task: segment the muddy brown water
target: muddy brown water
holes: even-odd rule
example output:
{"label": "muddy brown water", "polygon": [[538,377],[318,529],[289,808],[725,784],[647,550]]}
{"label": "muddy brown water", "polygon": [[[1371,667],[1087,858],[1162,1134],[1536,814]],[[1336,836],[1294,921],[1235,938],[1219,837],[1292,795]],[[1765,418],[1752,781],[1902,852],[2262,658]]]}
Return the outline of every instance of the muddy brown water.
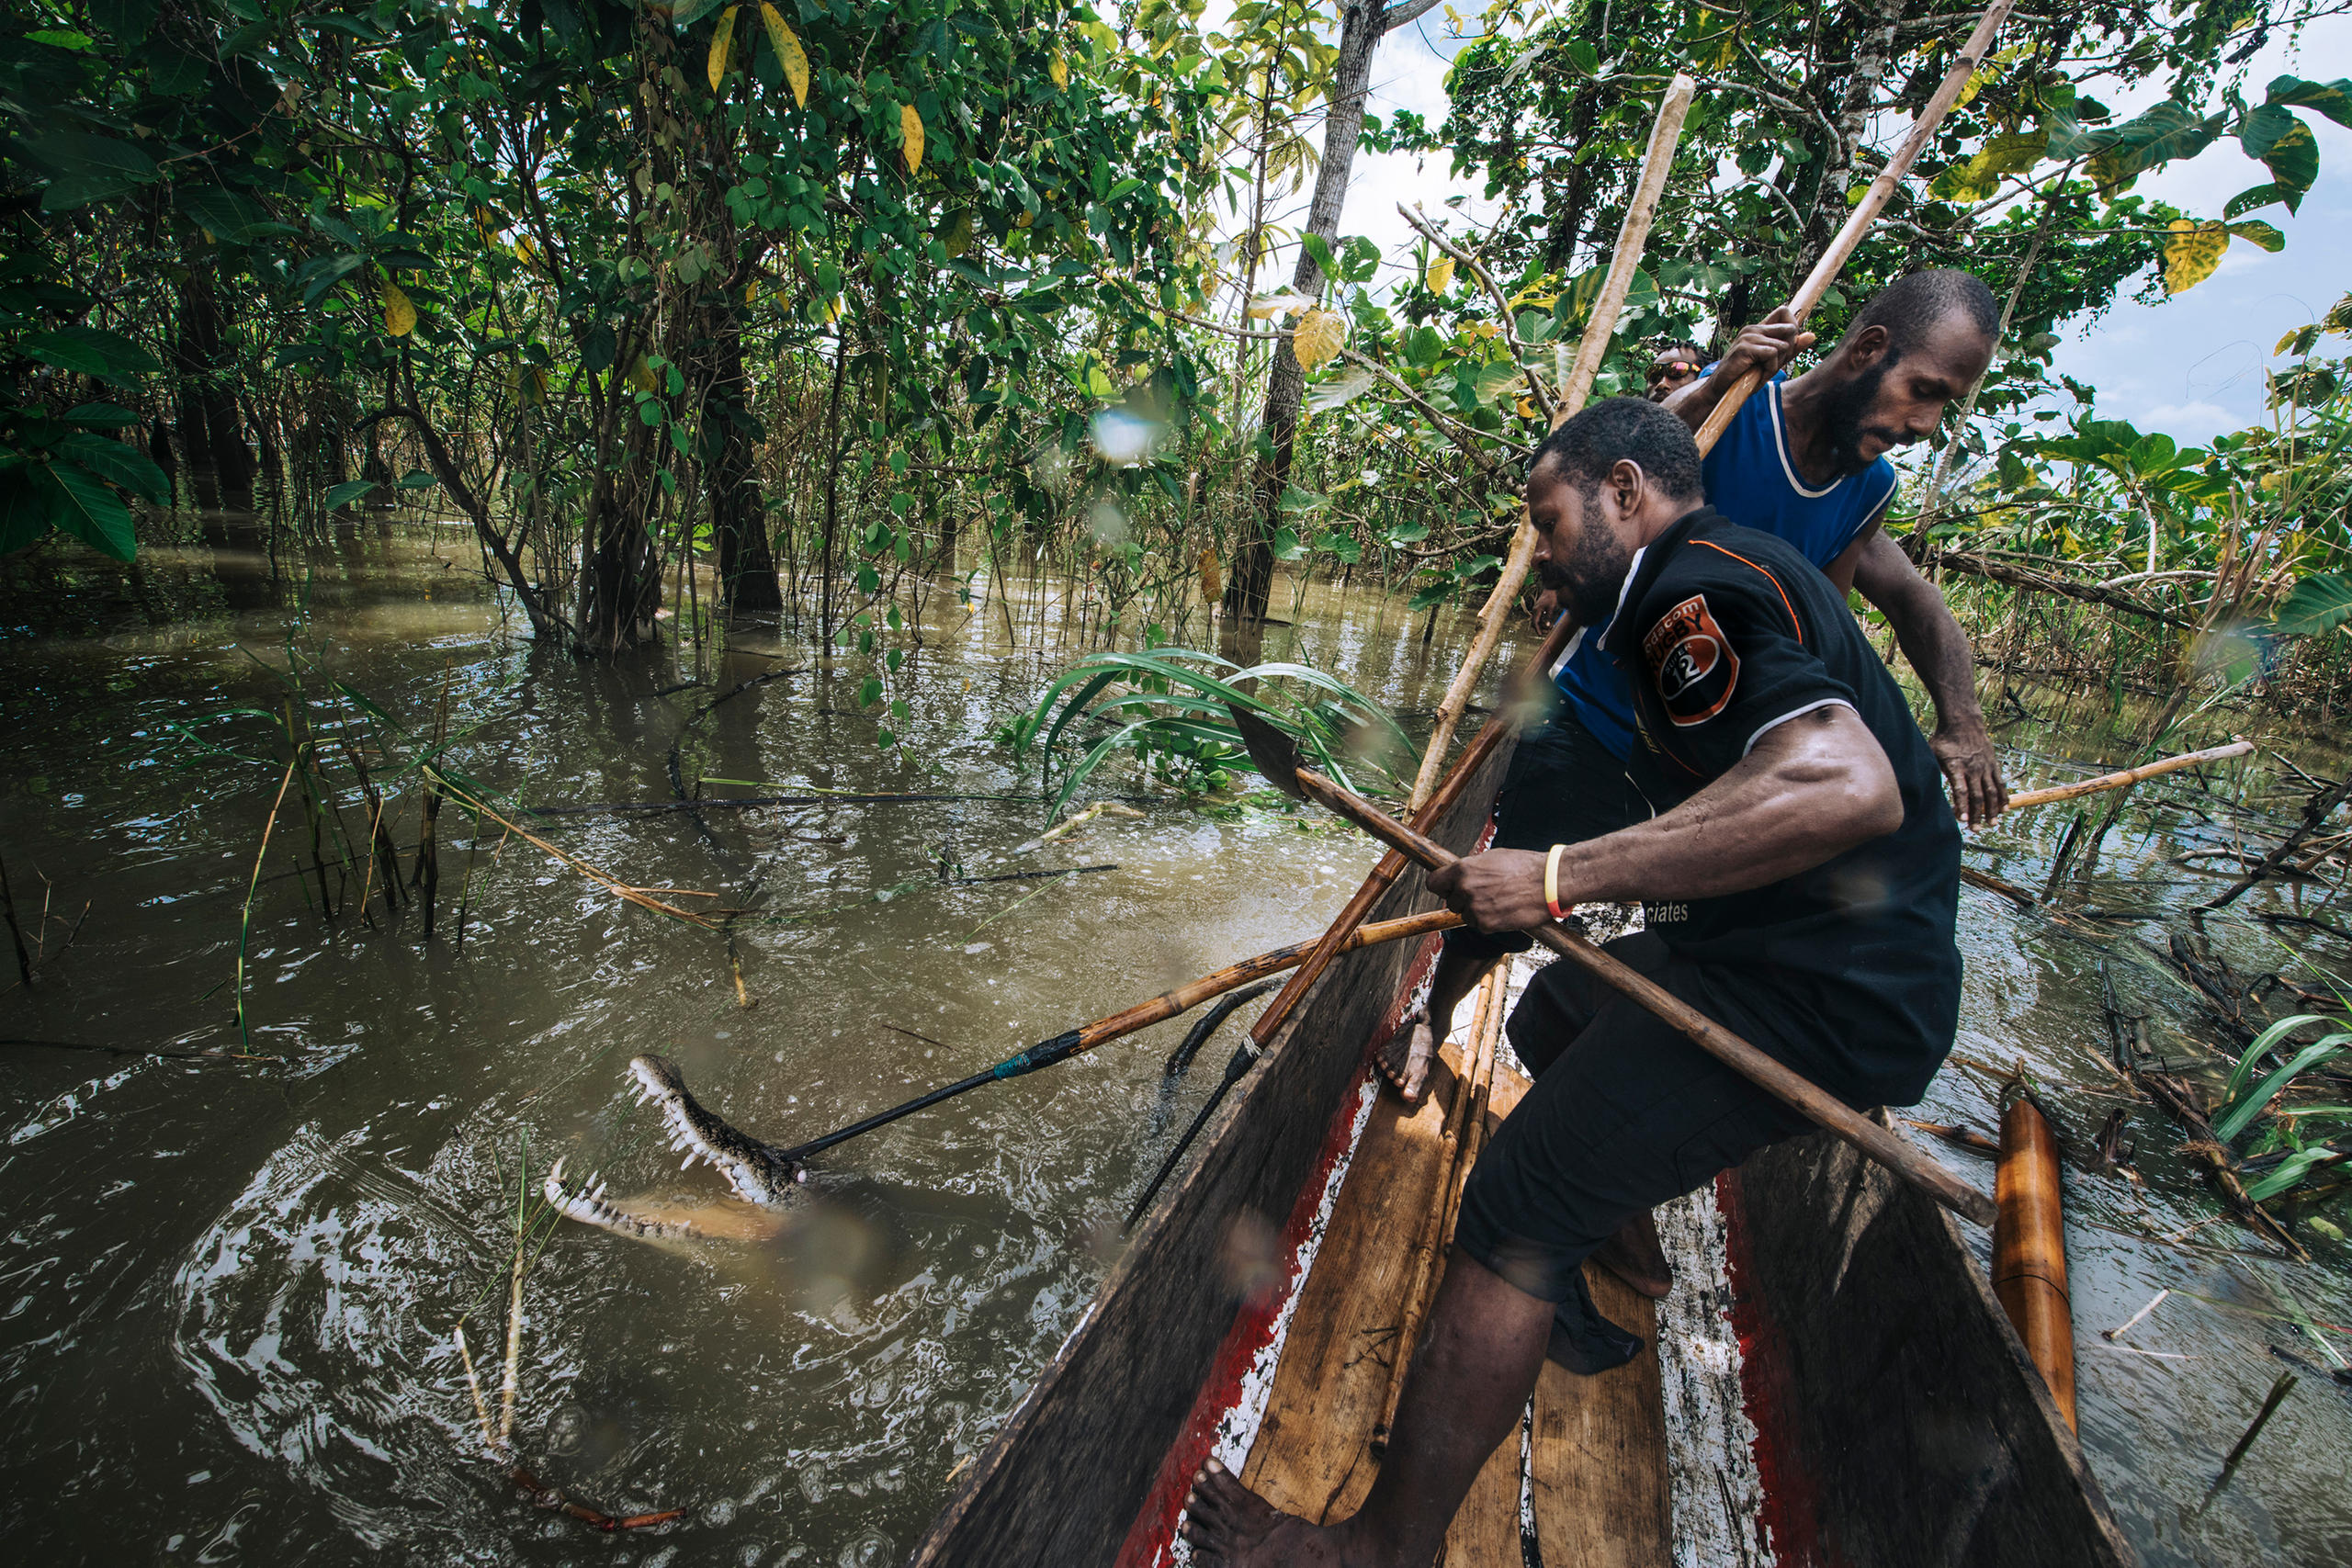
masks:
{"label": "muddy brown water", "polygon": [[[1376,856],[1369,841],[1284,809],[1185,804],[1119,764],[1091,791],[1155,797],[1025,856],[1011,852],[1046,826],[1035,798],[577,816],[529,825],[633,885],[703,891],[766,915],[720,936],[631,908],[535,850],[444,808],[440,931],[323,914],[296,863],[309,831],[290,805],[273,835],[243,954],[251,1064],[0,1046],[0,1446],[12,1547],[35,1561],[876,1563],[898,1561],[1075,1323],[1116,1246],[1115,1224],[1216,1077],[1229,1037],[1171,1094],[1160,1072],[1182,1022],[914,1118],[829,1155],[785,1234],[743,1243],[656,1247],[561,1223],[527,1274],[517,1383],[517,1450],[539,1477],[614,1515],[684,1509],[676,1524],[614,1536],[532,1506],[487,1460],[451,1329],[463,1321],[495,1413],[516,1190],[554,1158],[680,1209],[727,1205],[714,1175],[680,1169],[625,1088],[630,1054],[671,1054],[706,1104],[776,1143],[806,1137],[1227,962],[1313,933]],[[191,1050],[232,1049],[241,908],[283,760],[256,716],[282,705],[289,639],[318,705],[336,679],[419,728],[447,693],[454,766],[533,806],[670,800],[673,742],[683,773],[828,790],[1011,795],[1036,788],[991,737],[1078,650],[1058,645],[1060,588],[1016,584],[1003,613],[935,590],[901,680],[907,744],[886,751],[855,696],[871,666],[767,626],[605,664],[554,658],[508,635],[456,534],[415,529],[308,558],[155,548],[130,571],[76,556],[15,571],[1,592],[0,845],[21,918],[71,945],[0,1004],[10,1038]],[[2145,1185],[2072,1172],[2068,1190],[2085,1443],[2118,1512],[2150,1564],[2352,1561],[2352,1395],[2289,1306],[2352,1328],[2352,1271],[2324,1238],[2312,1265],[2267,1262],[2248,1236],[2216,1213],[2165,1122],[2132,1109]],[[2139,946],[2205,888],[2168,857],[2227,841],[2254,818],[2130,812],[2090,897],[2164,917],[2082,932],[1965,892],[1963,1055],[2034,1070],[2075,1150],[2107,1115],[2098,965],[2174,1057],[2211,1071],[2215,1037],[2179,978]],[[1408,712],[1429,708],[1451,668],[1396,600],[1315,587],[1262,656],[1305,658]],[[1990,834],[1971,863],[2038,885],[2064,818],[2048,811]],[[2041,783],[2117,744],[2067,727],[2016,728],[2019,772]],[[2288,1360],[2307,1367],[2228,1488],[2204,1500],[2225,1453]],[[1994,1125],[1989,1085],[1952,1068],[1918,1116]],[[2272,929],[2239,920],[2212,929],[2243,970],[2292,966]],[[970,875],[1113,865],[1066,878],[943,885],[942,860]],[[2114,1348],[2098,1336],[2167,1287],[2168,1301]],[[1990,1185],[1985,1161],[1939,1145],[1942,1156]],[[737,682],[792,672],[695,715]]]}

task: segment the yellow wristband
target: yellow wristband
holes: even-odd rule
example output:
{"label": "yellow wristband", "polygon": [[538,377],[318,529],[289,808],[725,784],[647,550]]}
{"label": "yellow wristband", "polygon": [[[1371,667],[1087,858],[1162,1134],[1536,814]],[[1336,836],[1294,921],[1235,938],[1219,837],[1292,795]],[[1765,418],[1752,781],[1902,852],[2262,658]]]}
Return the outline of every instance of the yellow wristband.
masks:
{"label": "yellow wristband", "polygon": [[1566,912],[1559,905],[1558,873],[1561,855],[1567,845],[1555,843],[1548,852],[1545,863],[1544,891],[1547,910],[1554,920],[1565,919]]}

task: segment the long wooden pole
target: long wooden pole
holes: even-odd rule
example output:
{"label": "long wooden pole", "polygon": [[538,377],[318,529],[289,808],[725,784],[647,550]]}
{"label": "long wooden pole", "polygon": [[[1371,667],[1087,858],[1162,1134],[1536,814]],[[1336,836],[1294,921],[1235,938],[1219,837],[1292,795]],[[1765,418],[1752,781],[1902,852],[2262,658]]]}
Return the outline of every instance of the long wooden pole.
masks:
{"label": "long wooden pole", "polygon": [[1485,1114],[1507,1007],[1507,965],[1491,970],[1479,989],[1471,1032],[1463,1054],[1463,1072],[1456,1077],[1431,1201],[1413,1258],[1409,1286],[1401,1300],[1395,1348],[1381,1413],[1369,1440],[1375,1455],[1384,1450],[1396,1416],[1406,1375],[1442,1270],[1440,1262],[1453,1236],[1464,1179],[1475,1165],[1483,1142]]}
{"label": "long wooden pole", "polygon": [[[1669,85],[1650,133],[1643,171],[1621,227],[1609,273],[1596,299],[1550,423],[1553,429],[1582,409],[1615,328],[1658,206],[1696,85],[1688,74],[1678,73]],[[1480,613],[1478,632],[1444,696],[1408,802],[1409,811],[1419,811],[1433,793],[1446,753],[1476,685],[1509,623],[1532,562],[1535,536],[1523,511],[1498,581]]]}
{"label": "long wooden pole", "polygon": [[[1989,1227],[1996,1215],[1993,1201],[1890,1130],[1881,1126],[1591,943],[1556,925],[1544,922],[1528,931],[1537,943],[1573,961],[1654,1013],[1714,1057],[1964,1217]],[[1457,863],[1460,858],[1323,775],[1302,767],[1295,773],[1296,785],[1306,795],[1432,870]]]}
{"label": "long wooden pole", "polygon": [[2204,763],[2246,755],[2256,750],[2253,741],[2240,738],[2225,745],[2163,759],[2137,767],[2120,771],[2062,785],[2023,792],[2010,796],[2006,809],[2014,810],[2064,801],[2130,785],[2152,778]]}
{"label": "long wooden pole", "polygon": [[[1330,962],[1345,946],[1378,900],[1399,877],[1409,862],[1404,854],[1392,849],[1369,874],[1283,990],[1254,1023],[1249,1039],[1262,1053]],[[1451,810],[1490,755],[1514,730],[1510,721],[1499,718],[1483,728],[1459,758],[1438,791],[1412,818],[1418,828],[1430,828]],[[1564,616],[1550,631],[1521,675],[1526,680],[1543,679],[1565,649],[1574,629]]]}
{"label": "long wooden pole", "polygon": [[[1321,950],[1329,933],[1316,942],[1294,944],[1246,959],[1116,1012],[1039,1043],[991,1066],[776,1154],[793,1163],[984,1085],[1023,1076],[1176,1016],[1206,1000],[1296,965]],[[1357,927],[1344,933],[1336,950],[1344,951],[1432,934],[1461,924],[1461,917],[1445,909]]]}
{"label": "long wooden pole", "polygon": [[[1992,42],[2012,8],[2013,0],[1993,0],[1955,57],[1946,75],[1918,116],[1913,127],[1815,265],[1789,304],[1797,322],[1807,320],[1872,222],[1886,205],[1989,51]],[[1702,453],[1709,450],[1749,395],[1762,383],[1759,371],[1745,372],[1724,394],[1698,434]]]}
{"label": "long wooden pole", "polygon": [[[2009,11],[2012,0],[1995,0],[1963,47],[1961,56],[1897,154],[1808,277],[1803,313],[1808,313],[1909,166],[1977,63]],[[1352,931],[1363,921],[1376,899],[1401,875],[1406,859],[1393,852],[1382,860],[1335,919],[1322,942],[1253,1027],[1250,1039],[1262,1052],[1267,1046]],[[1499,717],[1484,728],[1450,770],[1444,783],[1413,816],[1417,827],[1432,825],[1459,795],[1466,782],[1513,728]],[[1695,438],[1702,455],[1711,450],[1739,403],[1754,389],[1750,380],[1733,387]],[[1573,630],[1565,616],[1555,624],[1522,673],[1545,676],[1563,653]],[[1430,755],[1442,755],[1442,747],[1433,746],[1423,761],[1426,772]]]}

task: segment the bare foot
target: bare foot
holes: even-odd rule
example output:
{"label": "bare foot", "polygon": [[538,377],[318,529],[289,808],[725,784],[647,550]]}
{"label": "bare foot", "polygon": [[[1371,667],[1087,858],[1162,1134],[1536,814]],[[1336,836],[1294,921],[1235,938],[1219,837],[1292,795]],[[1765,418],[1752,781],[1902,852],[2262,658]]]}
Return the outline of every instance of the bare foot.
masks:
{"label": "bare foot", "polygon": [[1619,1231],[1591,1255],[1592,1260],[1604,1267],[1639,1294],[1653,1300],[1665,1298],[1672,1289],[1672,1272],[1662,1248],[1652,1211],[1641,1211],[1627,1220]]}
{"label": "bare foot", "polygon": [[1426,1017],[1405,1020],[1375,1055],[1376,1067],[1408,1104],[1418,1104],[1425,1091],[1430,1066],[1435,1052],[1434,1034]]}
{"label": "bare foot", "polygon": [[1281,1512],[1247,1489],[1214,1458],[1196,1473],[1186,1501],[1185,1538],[1193,1547],[1195,1560],[1206,1568],[1342,1568],[1343,1560],[1333,1533]]}

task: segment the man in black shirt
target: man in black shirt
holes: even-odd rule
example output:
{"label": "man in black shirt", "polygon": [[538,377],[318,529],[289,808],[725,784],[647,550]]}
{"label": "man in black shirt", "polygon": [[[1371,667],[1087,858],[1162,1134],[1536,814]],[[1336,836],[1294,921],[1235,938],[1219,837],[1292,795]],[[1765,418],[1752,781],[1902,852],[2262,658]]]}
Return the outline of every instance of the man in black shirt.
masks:
{"label": "man in black shirt", "polygon": [[[1430,884],[1483,931],[1525,930],[1578,902],[1644,899],[1648,929],[1608,945],[1619,958],[1857,1108],[1917,1100],[1953,1043],[1961,970],[1954,939],[1960,837],[1935,758],[1838,592],[1787,543],[1730,524],[1702,504],[1698,452],[1687,426],[1657,404],[1623,397],[1589,408],[1545,439],[1526,490],[1543,579],[1631,680],[1639,726],[1631,770],[1657,815],[1623,830],[1543,852],[1493,850],[1433,876]],[[1194,1480],[1185,1529],[1210,1564],[1427,1564],[1480,1467],[1520,1416],[1547,1352],[1578,1371],[1596,1371],[1629,1357],[1632,1343],[1593,1314],[1580,1266],[1630,1215],[1696,1187],[1812,1123],[1631,1001],[1565,962],[1541,971],[1510,1020],[1510,1039],[1536,1080],[1481,1156],[1465,1187],[1452,1256],[1377,1482],[1356,1517],[1327,1529],[1279,1514],[1213,1462]]]}

